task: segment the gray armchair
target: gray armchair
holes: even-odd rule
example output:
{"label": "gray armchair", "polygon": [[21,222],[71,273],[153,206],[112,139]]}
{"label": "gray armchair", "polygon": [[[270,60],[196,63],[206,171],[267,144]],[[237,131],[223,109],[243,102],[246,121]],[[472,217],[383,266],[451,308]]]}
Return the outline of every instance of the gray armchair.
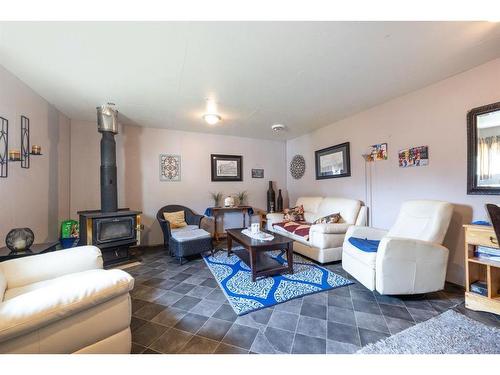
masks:
{"label": "gray armchair", "polygon": [[162,230],[164,238],[164,243],[165,249],[169,250],[169,244],[172,234],[169,221],[165,219],[163,213],[166,212],[171,212],[184,211],[186,223],[189,225],[197,225],[199,228],[202,218],[205,216],[196,214],[189,208],[181,205],[168,205],[163,207],[158,211],[156,216]]}

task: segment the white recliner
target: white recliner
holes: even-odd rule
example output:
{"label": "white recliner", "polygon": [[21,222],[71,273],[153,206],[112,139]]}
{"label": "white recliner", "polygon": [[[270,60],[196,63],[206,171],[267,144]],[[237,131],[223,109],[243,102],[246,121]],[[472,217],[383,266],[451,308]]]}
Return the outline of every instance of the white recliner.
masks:
{"label": "white recliner", "polygon": [[274,224],[285,221],[283,213],[271,213],[267,214],[267,229],[288,237],[295,240],[293,247],[294,251],[322,263],[326,263],[340,260],[342,255],[342,246],[347,229],[353,225],[366,225],[366,219],[367,213],[366,209],[359,200],[336,197],[299,197],[296,202],[296,206],[302,205],[304,209],[304,218],[306,222],[311,223],[318,219],[327,215],[338,213],[341,215],[341,222],[333,224],[315,224],[311,226],[308,240],[290,233]]}
{"label": "white recliner", "polygon": [[130,353],[131,345],[130,323],[131,319],[131,302],[129,292],[133,287],[133,278],[127,273],[118,269],[104,270],[101,252],[96,246],[83,246],[39,255],[21,258],[0,263],[0,353]]}
{"label": "white recliner", "polygon": [[[442,244],[451,220],[453,209],[452,204],[446,202],[423,200],[406,201],[402,206],[396,221],[392,228],[388,231],[367,227],[353,226],[348,229],[343,246],[342,267],[366,287],[371,290],[377,290],[380,294],[394,295],[418,294],[441,290],[444,286],[449,251]],[[353,245],[348,239],[352,237],[371,240],[380,240],[377,252],[366,252]]]}

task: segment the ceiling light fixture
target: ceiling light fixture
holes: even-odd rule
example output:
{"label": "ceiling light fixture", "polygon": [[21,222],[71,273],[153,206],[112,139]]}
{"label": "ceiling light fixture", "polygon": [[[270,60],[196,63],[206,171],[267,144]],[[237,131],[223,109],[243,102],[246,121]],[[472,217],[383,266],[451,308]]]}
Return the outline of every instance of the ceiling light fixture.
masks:
{"label": "ceiling light fixture", "polygon": [[218,123],[218,122],[222,120],[221,116],[217,114],[213,113],[207,113],[202,116],[202,117],[206,123],[210,125],[214,125]]}
{"label": "ceiling light fixture", "polygon": [[275,132],[280,132],[285,130],[285,126],[282,124],[275,124],[271,126],[271,129]]}
{"label": "ceiling light fixture", "polygon": [[217,110],[217,103],[212,99],[206,99],[206,112],[202,117],[205,122],[210,125],[214,125],[221,121],[222,119]]}

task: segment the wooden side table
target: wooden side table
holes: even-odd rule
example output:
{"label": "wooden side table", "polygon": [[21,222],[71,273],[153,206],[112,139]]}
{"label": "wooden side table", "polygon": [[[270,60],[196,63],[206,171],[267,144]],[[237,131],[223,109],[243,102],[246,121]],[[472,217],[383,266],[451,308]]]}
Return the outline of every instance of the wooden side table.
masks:
{"label": "wooden side table", "polygon": [[[253,208],[250,206],[237,206],[233,207],[213,207],[211,208],[213,215],[215,223],[214,234],[215,240],[217,241],[221,238],[225,237],[224,229],[223,227],[223,232],[217,232],[217,218],[221,216],[223,218],[225,213],[230,212],[241,212],[242,216],[242,223],[243,223],[242,227],[246,227],[246,216],[249,216],[249,223],[250,221],[250,216],[248,214],[249,209]],[[222,218],[222,226],[223,224],[223,220]]]}
{"label": "wooden side table", "polygon": [[[464,225],[465,231],[465,267],[466,273],[465,277],[466,281],[465,304],[466,307],[473,310],[490,312],[496,314],[500,314],[500,262],[475,256],[474,251],[476,246],[483,246],[499,248],[499,243],[492,226],[470,225]],[[488,290],[487,297],[470,291],[470,285],[478,280],[486,283]]]}
{"label": "wooden side table", "polygon": [[0,262],[12,259],[41,254],[54,251],[56,250],[56,246],[60,243],[58,242],[49,242],[47,243],[35,244],[31,246],[29,250],[18,252],[12,252],[9,248],[5,247],[0,247]]}

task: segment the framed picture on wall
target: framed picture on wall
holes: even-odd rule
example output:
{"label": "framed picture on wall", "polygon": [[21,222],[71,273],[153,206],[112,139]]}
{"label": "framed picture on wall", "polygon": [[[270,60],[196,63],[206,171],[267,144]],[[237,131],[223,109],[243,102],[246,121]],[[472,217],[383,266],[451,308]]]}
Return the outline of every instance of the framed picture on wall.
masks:
{"label": "framed picture on wall", "polygon": [[317,180],[324,179],[344,177],[351,176],[350,161],[350,143],[348,142],[340,144],[316,151],[315,152],[315,160],[316,178]]}
{"label": "framed picture on wall", "polygon": [[181,181],[181,155],[165,154],[160,154],[160,181],[173,182]]}
{"label": "framed picture on wall", "polygon": [[253,169],[251,170],[252,174],[252,178],[264,178],[264,169]]}
{"label": "framed picture on wall", "polygon": [[211,181],[242,181],[242,155],[231,155],[211,154]]}

